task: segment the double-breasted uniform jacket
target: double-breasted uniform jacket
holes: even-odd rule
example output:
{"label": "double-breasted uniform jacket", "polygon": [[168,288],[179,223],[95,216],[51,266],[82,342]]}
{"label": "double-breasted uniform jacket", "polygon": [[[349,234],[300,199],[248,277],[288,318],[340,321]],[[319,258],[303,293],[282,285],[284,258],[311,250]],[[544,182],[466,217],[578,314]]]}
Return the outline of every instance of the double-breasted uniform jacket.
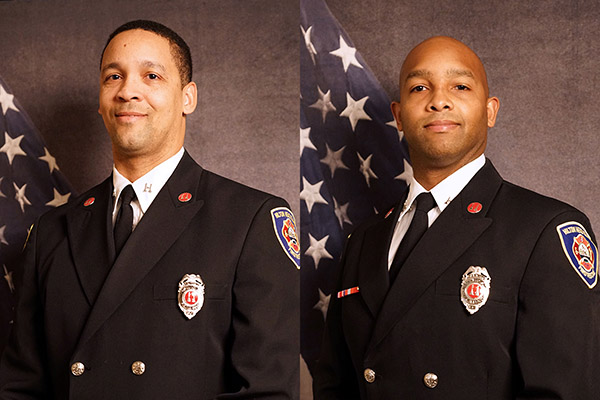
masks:
{"label": "double-breasted uniform jacket", "polygon": [[[202,169],[186,152],[178,166],[145,214],[116,259],[111,225],[112,183],[111,177],[73,201],[42,216],[31,233],[26,248],[21,292],[11,342],[5,352],[0,372],[2,383],[0,399],[131,399],[296,398],[298,390],[299,280],[297,268],[285,252],[275,233],[271,209],[288,206],[285,201],[234,182]],[[205,285],[204,305],[193,318],[188,319],[178,307],[178,284],[185,274],[199,274]],[[70,367],[77,362],[80,370],[74,376]]]}
{"label": "double-breasted uniform jacket", "polygon": [[[314,378],[315,399],[503,399],[591,399],[600,397],[598,373],[600,369],[600,285],[590,288],[569,260],[556,227],[571,220],[586,228],[590,240],[595,242],[588,219],[573,207],[503,181],[488,159],[485,165],[428,229],[405,262],[396,279],[388,291],[387,254],[401,204],[386,218],[380,217],[358,228],[349,238],[342,260],[340,278],[329,307],[322,353]],[[461,302],[462,275],[472,266],[485,267],[491,279],[488,301],[472,315]],[[336,299],[336,292],[358,286],[358,292]],[[597,261],[589,274],[597,276]],[[596,249],[590,243],[586,250]]]}

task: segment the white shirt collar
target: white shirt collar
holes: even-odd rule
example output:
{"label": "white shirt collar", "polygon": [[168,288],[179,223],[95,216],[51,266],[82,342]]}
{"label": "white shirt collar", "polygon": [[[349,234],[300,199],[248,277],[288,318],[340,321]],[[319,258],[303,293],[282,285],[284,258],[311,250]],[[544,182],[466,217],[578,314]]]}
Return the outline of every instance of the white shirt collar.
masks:
{"label": "white shirt collar", "polygon": [[[430,190],[441,213],[462,190],[470,181],[473,177],[485,164],[485,154],[479,155],[479,157],[465,165],[447,177]],[[403,213],[409,209],[418,195],[427,191],[412,176],[408,195],[403,207]]]}
{"label": "white shirt collar", "polygon": [[183,146],[176,154],[155,167],[147,173],[132,183],[119,172],[113,164],[113,196],[115,200],[113,206],[113,215],[116,211],[119,197],[121,192],[127,185],[132,184],[142,212],[145,213],[161,189],[172,174],[182,158],[184,153]]}

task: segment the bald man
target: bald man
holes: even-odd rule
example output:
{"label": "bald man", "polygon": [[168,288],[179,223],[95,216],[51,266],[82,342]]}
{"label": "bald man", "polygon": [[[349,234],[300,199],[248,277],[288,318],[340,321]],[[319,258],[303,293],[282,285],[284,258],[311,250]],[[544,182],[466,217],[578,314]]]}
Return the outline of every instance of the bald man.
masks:
{"label": "bald man", "polygon": [[571,206],[504,181],[484,154],[488,128],[494,127],[500,100],[489,95],[486,73],[478,56],[463,43],[448,37],[433,37],[421,43],[408,54],[400,72],[400,101],[391,105],[399,129],[404,130],[415,175],[406,194],[391,211],[358,227],[348,240],[341,264],[340,276],[329,309],[322,353],[314,378],[315,399],[583,399],[597,398],[600,392],[596,375],[600,368],[600,294],[598,286],[597,246],[588,218]]}

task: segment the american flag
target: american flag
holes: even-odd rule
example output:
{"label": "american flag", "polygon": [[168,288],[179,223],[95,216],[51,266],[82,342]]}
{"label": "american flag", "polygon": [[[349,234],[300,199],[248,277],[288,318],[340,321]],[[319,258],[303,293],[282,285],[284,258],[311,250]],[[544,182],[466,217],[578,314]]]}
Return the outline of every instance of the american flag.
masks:
{"label": "american flag", "polygon": [[324,322],[330,298],[334,287],[338,269],[337,265],[347,236],[358,224],[376,213],[385,212],[398,200],[412,174],[406,145],[394,122],[389,98],[339,23],[333,16],[323,0],[301,0],[301,33],[302,37],[300,53],[301,99],[300,115],[301,225],[302,264],[301,277],[301,353],[311,371],[319,354]]}
{"label": "american flag", "polygon": [[18,261],[30,227],[37,217],[45,211],[67,202],[72,192],[71,187],[59,169],[55,159],[48,151],[41,136],[5,82],[0,77],[0,234],[0,354],[5,346],[9,335],[14,310],[15,298],[14,272],[19,268]]}

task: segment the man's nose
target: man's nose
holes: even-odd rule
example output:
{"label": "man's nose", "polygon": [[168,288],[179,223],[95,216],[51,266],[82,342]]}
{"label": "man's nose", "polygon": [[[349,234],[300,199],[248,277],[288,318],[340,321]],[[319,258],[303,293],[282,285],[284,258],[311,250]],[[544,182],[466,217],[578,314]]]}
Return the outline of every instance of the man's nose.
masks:
{"label": "man's nose", "polygon": [[441,88],[432,90],[431,97],[427,108],[431,111],[437,111],[437,112],[445,110],[450,110],[453,108],[453,104],[449,94],[447,90]]}

